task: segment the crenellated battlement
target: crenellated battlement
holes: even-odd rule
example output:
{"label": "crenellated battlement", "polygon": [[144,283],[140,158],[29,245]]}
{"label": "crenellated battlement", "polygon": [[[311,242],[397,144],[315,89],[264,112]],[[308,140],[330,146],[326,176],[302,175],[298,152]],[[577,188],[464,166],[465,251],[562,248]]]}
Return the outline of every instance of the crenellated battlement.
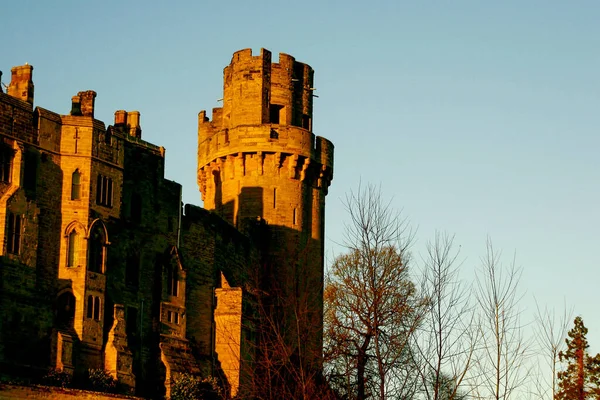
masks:
{"label": "crenellated battlement", "polygon": [[235,52],[230,63],[224,70],[223,107],[213,109],[212,123],[216,128],[230,129],[242,125],[256,125],[268,123],[300,127],[312,131],[313,70],[309,65],[298,62],[291,56],[283,53],[279,54],[279,63],[272,63],[271,54],[267,49],[261,49],[260,55],[253,57],[251,48]]}
{"label": "crenellated battlement", "polygon": [[[280,53],[278,63],[271,62],[271,52],[262,48],[259,55],[254,56],[251,49],[245,49],[234,53],[230,64],[224,68],[224,84],[223,107],[212,109],[212,120],[207,117],[206,111],[201,111],[198,115],[198,182],[203,189],[207,186],[200,181],[205,181],[208,169],[214,172],[214,167],[204,168],[218,160],[224,162],[229,158],[240,155],[277,154],[293,156],[301,160],[306,160],[307,168],[324,172],[318,174],[327,179],[315,179],[311,186],[322,188],[326,192],[333,173],[333,144],[326,139],[315,136],[312,132],[313,69],[306,64],[298,62],[288,54]],[[235,179],[243,179],[242,175]]]}

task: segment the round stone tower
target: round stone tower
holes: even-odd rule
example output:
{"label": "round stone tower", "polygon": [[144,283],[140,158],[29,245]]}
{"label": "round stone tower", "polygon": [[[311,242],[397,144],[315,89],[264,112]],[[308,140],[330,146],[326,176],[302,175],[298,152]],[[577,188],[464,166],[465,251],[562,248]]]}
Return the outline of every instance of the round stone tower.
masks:
{"label": "round stone tower", "polygon": [[250,48],[235,53],[230,64],[224,70],[224,84],[223,107],[213,109],[212,120],[207,119],[205,110],[199,113],[198,142],[198,182],[205,208],[214,211],[239,229],[243,229],[245,221],[261,219],[266,222],[268,232],[263,239],[263,264],[261,274],[261,286],[271,299],[271,307],[290,342],[303,343],[297,347],[303,357],[320,362],[322,347],[324,228],[325,197],[333,175],[333,143],[312,133],[313,69],[286,54],[279,54],[279,63],[272,63],[270,51],[262,49],[259,56],[253,56]]}

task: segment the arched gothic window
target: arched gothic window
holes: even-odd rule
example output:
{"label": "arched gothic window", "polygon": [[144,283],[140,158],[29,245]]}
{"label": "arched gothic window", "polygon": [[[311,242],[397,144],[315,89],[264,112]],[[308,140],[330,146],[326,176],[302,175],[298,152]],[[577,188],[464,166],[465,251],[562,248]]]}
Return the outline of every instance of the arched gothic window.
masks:
{"label": "arched gothic window", "polygon": [[78,235],[77,231],[74,229],[68,234],[67,251],[68,256],[67,263],[67,267],[73,267],[77,266],[77,255]]}

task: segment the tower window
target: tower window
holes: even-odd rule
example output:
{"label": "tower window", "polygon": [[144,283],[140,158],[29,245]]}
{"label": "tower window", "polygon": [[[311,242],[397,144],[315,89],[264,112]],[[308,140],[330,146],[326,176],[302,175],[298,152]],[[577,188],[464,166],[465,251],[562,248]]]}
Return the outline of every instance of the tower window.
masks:
{"label": "tower window", "polygon": [[302,117],[302,128],[306,129],[307,130],[311,130],[311,119],[308,115],[304,114]]}
{"label": "tower window", "polygon": [[280,124],[282,119],[284,107],[283,105],[271,104],[270,107],[270,123],[275,124]]}
{"label": "tower window", "polygon": [[14,151],[10,147],[6,145],[2,145],[0,148],[0,182],[10,183],[11,179],[11,175],[12,163],[14,155]]}
{"label": "tower window", "polygon": [[11,213],[8,213],[7,236],[7,253],[18,254],[20,253],[21,242],[22,216]]}
{"label": "tower window", "polygon": [[169,323],[173,323],[178,325],[180,321],[180,317],[179,313],[171,311],[168,311],[167,314],[167,319]]}
{"label": "tower window", "polygon": [[179,292],[178,268],[179,267],[172,265],[168,267],[167,286],[168,284],[168,295],[173,296],[178,296]]}
{"label": "tower window", "polygon": [[297,223],[297,210],[295,207],[293,210],[293,225],[296,225]]}
{"label": "tower window", "polygon": [[112,207],[113,203],[113,182],[111,178],[102,175],[98,175],[97,181],[96,196],[96,203],[103,206]]}
{"label": "tower window", "polygon": [[79,171],[80,170],[75,170],[72,175],[72,181],[71,200],[79,200],[81,195],[81,175]]}
{"label": "tower window", "polygon": [[87,301],[87,307],[86,314],[87,318],[92,319],[99,321],[101,317],[101,302],[99,297],[95,296],[89,295]]}
{"label": "tower window", "polygon": [[94,319],[99,321],[100,319],[101,312],[100,307],[100,298],[98,297],[94,297]]}
{"label": "tower window", "polygon": [[277,194],[277,190],[275,187],[273,190],[273,208],[276,208]]}

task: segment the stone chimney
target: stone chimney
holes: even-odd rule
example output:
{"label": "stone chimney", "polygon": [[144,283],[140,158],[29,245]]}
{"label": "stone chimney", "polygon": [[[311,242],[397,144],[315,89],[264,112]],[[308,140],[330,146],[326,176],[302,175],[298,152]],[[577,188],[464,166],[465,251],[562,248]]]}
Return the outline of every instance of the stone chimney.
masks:
{"label": "stone chimney", "polygon": [[75,116],[80,116],[82,115],[81,106],[81,100],[80,96],[77,95],[72,97],[72,106],[71,110],[70,115]]}
{"label": "stone chimney", "polygon": [[115,113],[114,126],[117,127],[122,127],[126,126],[127,122],[127,112],[124,110],[117,110]]}
{"label": "stone chimney", "polygon": [[130,136],[137,137],[135,138],[141,139],[140,113],[139,111],[131,111],[127,113],[127,120],[129,127],[129,132]]}
{"label": "stone chimney", "polygon": [[94,117],[94,106],[95,102],[96,92],[91,90],[80,92],[79,91],[78,95],[81,101],[81,115],[88,117]]}
{"label": "stone chimney", "polygon": [[11,70],[12,75],[10,84],[7,91],[10,96],[20,99],[29,103],[29,104],[33,104],[34,98],[34,85],[32,79],[33,66],[26,64],[25,65],[13,67]]}

